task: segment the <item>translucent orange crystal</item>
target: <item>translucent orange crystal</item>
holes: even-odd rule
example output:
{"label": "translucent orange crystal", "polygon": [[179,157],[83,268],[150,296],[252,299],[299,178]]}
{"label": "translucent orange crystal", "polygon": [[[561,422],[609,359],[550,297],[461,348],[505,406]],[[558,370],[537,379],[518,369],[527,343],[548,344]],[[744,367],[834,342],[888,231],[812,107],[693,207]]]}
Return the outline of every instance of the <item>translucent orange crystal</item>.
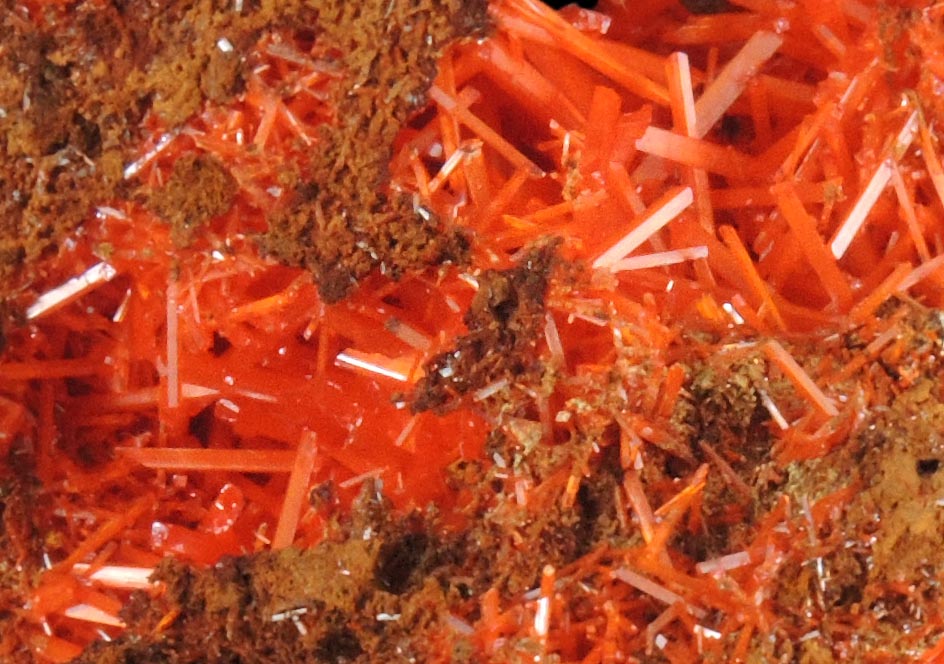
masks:
{"label": "translucent orange crystal", "polygon": [[[495,32],[482,42],[455,45],[444,58],[426,107],[400,136],[390,165],[394,187],[417,193],[419,205],[473,234],[472,264],[406,275],[399,282],[374,274],[345,302],[326,304],[308,273],[261,258],[249,237],[265,228],[265,212],[285,201],[277,165],[287,159],[305,168],[305,151],[318,150],[318,126],[334,117],[317,92],[338,76],[284,35],[263,36],[245,92],[229,107],[207,107],[181,130],[167,132],[154,117],[139,157],[124,169],[154,186],[166,180],[175,161],[186,154],[211,154],[227,164],[240,187],[235,203],[186,249],[175,246],[166,226],[132,201],[105,201],[23,296],[27,325],[14,333],[0,364],[0,453],[22,437],[34,440],[49,563],[23,612],[23,638],[44,660],[66,662],[91,640],[121,632],[120,603],[164,554],[207,565],[224,555],[319,542],[328,513],[306,500],[312,488],[331,481],[346,505],[366,478],[376,480],[400,510],[435,502],[452,528],[465,520],[443,472],[457,458],[481,458],[486,432],[507,422],[485,420],[477,404],[510,385],[490,385],[445,415],[412,414],[403,398],[429,359],[453,346],[482,270],[508,268],[528,244],[551,234],[564,239],[559,254],[578,267],[575,278],[552,280],[540,353],[557,377],[548,394],[535,394],[530,424],[544,446],[569,438],[574,417],[606,417],[619,423],[621,520],[638,528],[639,539],[599,549],[560,569],[544,567],[539,588],[512,598],[491,589],[451,619],[454,630],[471,636],[483,661],[502,661],[519,640],[536,642],[532,661],[618,662],[632,652],[660,652],[669,662],[744,661],[753,640],[779,630],[799,640],[816,630],[821,609],[788,623],[775,609],[772,585],[783,565],[813,556],[822,524],[838,517],[854,486],[800,507],[783,498],[762,518],[749,547],[698,563],[677,549],[677,539],[704,527],[700,508],[709,475],[749,492],[720,454],[671,486],[646,486],[640,478],[651,448],[663,444],[687,376],[677,346],[696,331],[723,340],[703,352],[754,352],[768,361],[768,378],[792,384],[796,400],[780,405],[764,393],[780,464],[821,456],[847,439],[870,400],[867,386],[847,388],[870,358],[895,346],[895,319],[883,327],[874,314],[893,294],[944,305],[944,242],[939,229],[944,183],[935,134],[916,96],[902,91],[918,85],[916,64],[884,76],[874,63],[883,56],[878,3],[732,0],[726,14],[696,17],[671,2],[601,2],[597,11],[572,7],[558,14],[533,0],[495,0],[490,7]],[[505,483],[519,508],[572,507],[591,467],[568,464],[536,486],[524,479]],[[802,366],[787,349],[795,338],[820,339],[855,328],[866,347],[847,365]],[[573,404],[615,382],[626,398],[587,415]],[[943,640],[918,661],[940,661]],[[717,518],[735,523],[742,516],[733,508]]]}

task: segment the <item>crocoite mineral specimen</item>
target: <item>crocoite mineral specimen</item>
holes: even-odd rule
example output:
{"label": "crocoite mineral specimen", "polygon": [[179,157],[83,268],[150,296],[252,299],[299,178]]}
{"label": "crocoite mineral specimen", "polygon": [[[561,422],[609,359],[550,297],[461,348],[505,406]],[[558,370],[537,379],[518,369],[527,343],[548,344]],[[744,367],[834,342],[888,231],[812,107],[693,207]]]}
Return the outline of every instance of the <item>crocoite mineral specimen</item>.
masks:
{"label": "crocoite mineral specimen", "polygon": [[531,0],[496,0],[488,5],[441,1],[112,3],[7,1],[0,10],[0,238],[5,346],[0,364],[0,657],[4,661],[450,662],[943,662],[944,396],[940,361],[944,331],[944,176],[939,159],[944,9],[928,2],[852,0],[602,1],[592,10],[573,5],[557,12]]}

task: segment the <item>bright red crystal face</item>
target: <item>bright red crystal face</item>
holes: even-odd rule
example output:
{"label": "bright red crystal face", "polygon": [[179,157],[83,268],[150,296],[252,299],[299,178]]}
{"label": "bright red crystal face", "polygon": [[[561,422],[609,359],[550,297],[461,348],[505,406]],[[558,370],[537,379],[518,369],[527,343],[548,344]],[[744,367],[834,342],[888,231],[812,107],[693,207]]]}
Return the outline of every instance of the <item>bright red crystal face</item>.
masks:
{"label": "bright red crystal face", "polygon": [[[435,504],[444,530],[459,531],[496,503],[520,516],[576,509],[610,450],[619,469],[613,492],[615,537],[559,567],[541,565],[531,591],[503,595],[495,588],[465,603],[446,621],[488,661],[526,652],[577,662],[621,662],[627,653],[660,652],[670,661],[744,661],[770,633],[798,644],[817,637],[828,608],[820,595],[804,615],[785,616],[777,576],[868,537],[857,530],[840,542],[842,511],[855,501],[861,477],[798,494],[757,488],[782,481],[791,463],[820,459],[851,444],[871,412],[921,380],[906,362],[919,354],[904,331],[911,301],[942,306],[944,185],[927,78],[915,49],[937,49],[936,16],[901,19],[902,37],[887,36],[888,9],[871,2],[797,3],[738,0],[723,14],[692,15],[674,2],[601,2],[598,10],[550,10],[530,0],[498,0],[489,8],[495,32],[481,42],[456,44],[441,61],[427,101],[396,139],[390,164],[391,190],[415,193],[417,210],[471,237],[470,263],[419,269],[394,279],[376,270],[345,300],[327,304],[310,273],[261,256],[254,239],[293,194],[284,164],[302,181],[321,142],[320,125],[339,121],[325,94],[344,74],[325,64],[315,45],[275,32],[260,39],[245,90],[229,105],[209,103],[181,127],[168,128],[149,115],[147,138],[124,174],[156,190],[171,186],[185,159],[209,158],[232,178],[224,203],[201,228],[168,224],[139,200],[105,200],[16,297],[26,321],[10,335],[0,366],[0,450],[15,471],[19,454],[35,457],[37,519],[47,567],[28,590],[16,636],[0,642],[0,654],[22,639],[42,659],[67,662],[92,640],[121,633],[120,606],[165,554],[207,566],[228,555],[316,545],[369,479],[402,512]],[[536,337],[525,345],[540,371],[497,375],[449,396],[444,411],[413,412],[412,394],[429,366],[456,349],[474,326],[465,315],[494,270],[524,269],[529,247],[547,237],[560,238]],[[684,430],[684,410],[698,387],[697,364],[756,396],[767,448],[747,477],[750,441],[712,441]],[[479,487],[447,485],[447,469],[460,459],[498,468],[489,498],[476,503]],[[695,539],[746,523],[736,542],[699,559]],[[566,450],[545,473],[529,473],[526,455],[541,446]],[[931,663],[944,645],[927,650],[937,616],[908,645]],[[513,441],[520,457],[484,452],[489,434]],[[878,366],[902,366],[893,388],[875,377]],[[33,546],[12,531],[5,536],[21,556]],[[830,648],[853,648],[837,631]]]}

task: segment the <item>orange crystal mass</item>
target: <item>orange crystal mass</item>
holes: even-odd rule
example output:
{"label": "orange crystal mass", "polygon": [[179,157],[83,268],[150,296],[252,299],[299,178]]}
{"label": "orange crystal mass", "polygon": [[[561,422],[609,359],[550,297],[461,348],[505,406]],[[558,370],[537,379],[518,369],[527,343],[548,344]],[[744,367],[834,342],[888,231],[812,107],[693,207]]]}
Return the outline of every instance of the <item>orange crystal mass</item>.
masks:
{"label": "orange crystal mass", "polygon": [[[262,37],[245,91],[230,105],[208,104],[179,128],[150,117],[146,142],[124,172],[156,189],[171,181],[176,161],[199,154],[219,160],[237,184],[231,201],[184,245],[140,200],[105,200],[17,297],[26,319],[10,334],[0,367],[0,450],[17,469],[17,455],[31,455],[38,484],[35,512],[47,564],[16,611],[16,630],[0,638],[0,655],[25,646],[41,660],[69,661],[93,640],[122,633],[121,605],[163,555],[211,566],[223,556],[318,544],[367,480],[403,514],[435,503],[445,531],[462,532],[487,510],[508,515],[507,538],[526,551],[525,524],[550,511],[586,509],[588,487],[609,482],[610,536],[595,535],[592,548],[553,563],[535,558],[533,589],[489,588],[442,618],[443,661],[455,655],[448,643],[465,638],[479,661],[672,661],[772,661],[790,648],[813,661],[939,661],[942,649],[940,600],[916,599],[910,631],[863,652],[885,618],[876,607],[892,594],[910,595],[909,580],[864,575],[858,602],[832,598],[822,561],[867,545],[868,533],[841,524],[859,494],[885,490],[863,477],[833,478],[816,488],[786,483],[799,466],[854,446],[869,417],[930,377],[935,400],[942,394],[936,355],[907,332],[913,309],[941,308],[944,297],[944,177],[938,156],[941,9],[902,3],[733,0],[714,14],[698,14],[667,0],[551,10],[532,0],[495,0],[489,10],[494,32],[479,42],[456,43],[441,60],[428,100],[395,140],[389,188],[415,194],[417,212],[469,233],[470,262],[412,271],[395,280],[375,270],[342,302],[326,303],[310,273],[261,256],[252,237],[266,229],[266,213],[290,199],[280,164],[294,162],[304,174],[307,152],[319,148],[319,125],[337,121],[322,92],[343,76],[284,34]],[[465,316],[493,275],[527,269],[528,251],[546,237],[559,238],[536,337],[515,349],[540,361],[538,374],[495,373],[448,393],[442,408],[414,413],[412,394],[434,368],[448,384],[453,365],[432,360],[461,352],[473,326]],[[753,400],[742,434],[770,441],[761,452],[723,427],[691,431],[714,402],[740,407],[724,390]],[[460,459],[489,466],[499,495],[480,499],[483,486],[446,484],[447,469]],[[791,604],[785,574],[800,575],[811,600]],[[5,536],[20,557],[34,546],[12,531]],[[538,469],[535,447],[561,451]],[[705,398],[702,377],[723,395]]]}

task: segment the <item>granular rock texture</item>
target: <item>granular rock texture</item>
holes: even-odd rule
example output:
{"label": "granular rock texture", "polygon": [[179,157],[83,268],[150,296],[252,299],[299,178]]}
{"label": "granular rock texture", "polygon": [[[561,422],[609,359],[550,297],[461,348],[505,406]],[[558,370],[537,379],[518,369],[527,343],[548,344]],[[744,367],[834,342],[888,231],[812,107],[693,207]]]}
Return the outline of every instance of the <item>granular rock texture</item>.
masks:
{"label": "granular rock texture", "polygon": [[418,383],[412,407],[417,412],[454,405],[459,397],[503,378],[518,381],[535,379],[540,372],[540,364],[536,358],[536,344],[544,324],[544,300],[555,253],[556,242],[549,242],[528,250],[515,267],[504,271],[489,270],[480,275],[476,295],[465,317],[468,333],[457,340],[455,348],[433,358],[426,367],[425,377]]}
{"label": "granular rock texture", "polygon": [[[7,277],[51,249],[86,218],[92,206],[129,193],[138,183],[123,178],[123,172],[142,136],[141,121],[151,112],[167,127],[174,127],[199,109],[205,101],[225,102],[240,90],[245,55],[264,27],[284,24],[313,25],[316,11],[297,2],[245,4],[241,11],[213,1],[155,3],[133,1],[129,3],[71,2],[61,10],[51,4],[29,17],[19,4],[9,0],[0,5],[0,123],[0,276]],[[220,49],[220,39],[225,39],[231,48]]]}
{"label": "granular rock texture", "polygon": [[443,652],[442,618],[462,596],[446,575],[452,570],[449,556],[459,550],[426,533],[436,529],[420,515],[392,518],[384,501],[377,499],[376,488],[367,484],[350,519],[338,524],[335,537],[308,551],[294,549],[223,560],[211,570],[194,569],[168,560],[155,573],[167,590],[156,603],[139,596],[125,611],[132,629],[116,643],[95,645],[78,661],[107,663],[150,661],[197,662],[212,661],[253,662],[375,662],[432,661]]}
{"label": "granular rock texture", "polygon": [[326,130],[312,181],[300,187],[296,204],[273,217],[267,247],[285,262],[308,266],[314,271],[324,298],[337,301],[374,267],[395,276],[410,268],[463,259],[468,242],[456,228],[447,228],[427,211],[419,208],[410,195],[389,190],[387,172],[394,139],[414,109],[426,101],[425,94],[444,46],[455,38],[481,32],[485,24],[485,3],[452,0],[437,2],[368,2],[324,7],[318,14],[324,34],[319,37],[346,54],[347,75],[339,86],[336,101],[339,123]]}
{"label": "granular rock texture", "polygon": [[171,223],[175,240],[183,245],[201,225],[211,218],[228,210],[238,189],[236,181],[219,160],[206,155],[186,155],[175,162],[170,180],[150,194],[149,207],[158,215]]}
{"label": "granular rock texture", "polygon": [[38,573],[42,565],[41,551],[42,547],[41,535],[32,518],[30,506],[35,504],[36,496],[35,487],[30,481],[24,482],[5,477],[0,483],[0,658],[8,654],[15,643],[14,627],[20,619],[15,608],[23,605],[24,599],[19,590],[29,584],[31,579]]}
{"label": "granular rock texture", "polygon": [[[312,181],[301,185],[295,204],[275,215],[268,247],[278,258],[314,269],[327,299],[338,299],[375,266],[396,274],[405,269],[462,258],[467,244],[455,231],[444,232],[440,223],[415,210],[411,198],[388,191],[386,169],[394,136],[424,97],[441,50],[453,39],[482,31],[485,24],[484,2],[385,2],[345,3],[322,0],[253,3],[173,2],[156,5],[146,2],[116,3],[76,2],[61,11],[51,6],[30,17],[12,0],[0,5],[0,32],[5,35],[0,54],[0,277],[8,278],[49,251],[87,218],[93,206],[133,193],[140,184],[123,172],[142,136],[141,121],[150,116],[169,130],[179,125],[208,103],[226,103],[243,89],[247,54],[264,30],[283,29],[307,32],[332,57],[338,59],[346,74],[336,88],[337,126],[326,128],[318,152]],[[198,179],[189,183],[198,189],[181,210],[152,199],[155,209],[178,227],[219,210],[219,189]]]}

